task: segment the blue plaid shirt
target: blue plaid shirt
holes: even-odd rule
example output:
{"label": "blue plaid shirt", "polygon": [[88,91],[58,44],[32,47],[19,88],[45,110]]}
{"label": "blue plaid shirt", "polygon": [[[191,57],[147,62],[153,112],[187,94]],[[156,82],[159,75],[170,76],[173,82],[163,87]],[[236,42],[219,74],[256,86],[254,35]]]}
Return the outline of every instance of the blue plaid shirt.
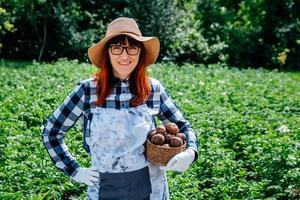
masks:
{"label": "blue plaid shirt", "polygon": [[[71,154],[64,142],[64,135],[77,121],[80,117],[82,120],[84,138],[83,145],[87,153],[89,153],[89,148],[85,141],[86,138],[89,137],[89,123],[91,119],[90,109],[97,106],[93,103],[97,100],[96,91],[96,85],[93,77],[79,82],[75,88],[58,108],[54,112],[45,124],[42,133],[42,139],[47,151],[56,167],[67,175],[71,177],[79,166],[75,159]],[[187,143],[187,147],[191,148],[195,150],[195,162],[198,157],[198,146],[195,134],[188,121],[183,116],[160,82],[156,79],[150,78],[151,92],[146,104],[151,110],[153,115],[158,117],[164,124],[170,122],[176,123],[180,130],[180,132],[185,132]],[[129,90],[129,84],[127,80],[121,80],[115,77],[115,86],[111,95],[107,97],[105,102],[101,107],[120,109],[130,107],[129,103],[133,96]]]}

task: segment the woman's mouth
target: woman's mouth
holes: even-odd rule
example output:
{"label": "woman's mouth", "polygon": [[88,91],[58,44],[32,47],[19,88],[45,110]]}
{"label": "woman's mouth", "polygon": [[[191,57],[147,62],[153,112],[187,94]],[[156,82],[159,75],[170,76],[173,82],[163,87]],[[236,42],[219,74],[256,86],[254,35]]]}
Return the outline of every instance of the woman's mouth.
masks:
{"label": "woman's mouth", "polygon": [[127,66],[131,64],[131,62],[121,63],[120,61],[119,64],[123,66]]}

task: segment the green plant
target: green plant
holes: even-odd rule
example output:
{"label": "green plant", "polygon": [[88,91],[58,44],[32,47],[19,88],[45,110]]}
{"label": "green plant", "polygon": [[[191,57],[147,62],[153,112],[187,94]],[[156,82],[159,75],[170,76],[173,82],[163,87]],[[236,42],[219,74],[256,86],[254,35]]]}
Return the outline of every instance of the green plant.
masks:
{"label": "green plant", "polygon": [[[161,81],[186,117],[191,123],[197,135],[199,146],[199,158],[186,173],[167,172],[170,189],[170,199],[174,200],[187,199],[292,199],[299,199],[300,177],[300,132],[299,125],[300,108],[299,89],[300,73],[286,73],[261,69],[242,69],[223,67],[216,65],[197,65],[187,64],[181,66],[170,63],[162,63],[151,66],[148,70],[151,76]],[[62,59],[52,63],[4,61],[0,62],[0,178],[0,199],[85,199],[86,186],[75,183],[54,167],[42,143],[41,136],[41,129],[46,120],[74,87],[78,81],[88,78],[96,69],[90,65]],[[82,146],[82,133],[81,124],[79,121],[66,135],[66,144],[82,166],[88,166],[90,161]]]}

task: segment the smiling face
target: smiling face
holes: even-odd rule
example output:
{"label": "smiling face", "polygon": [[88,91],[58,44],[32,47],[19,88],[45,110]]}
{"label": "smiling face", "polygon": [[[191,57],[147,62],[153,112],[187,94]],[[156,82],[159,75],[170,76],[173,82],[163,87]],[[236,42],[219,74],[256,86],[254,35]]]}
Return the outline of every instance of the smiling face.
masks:
{"label": "smiling face", "polygon": [[127,37],[123,36],[118,36],[120,37],[114,38],[109,42],[109,45],[108,49],[110,61],[111,63],[114,76],[119,78],[123,80],[124,79],[128,79],[133,70],[135,69],[138,64],[140,55],[140,46],[139,42]]}

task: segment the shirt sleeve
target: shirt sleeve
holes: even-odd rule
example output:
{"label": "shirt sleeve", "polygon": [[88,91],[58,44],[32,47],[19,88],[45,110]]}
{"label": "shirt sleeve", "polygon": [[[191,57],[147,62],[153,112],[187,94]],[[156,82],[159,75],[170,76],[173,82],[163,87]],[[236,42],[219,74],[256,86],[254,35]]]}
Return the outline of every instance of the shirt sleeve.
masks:
{"label": "shirt sleeve", "polygon": [[64,136],[68,130],[72,127],[83,113],[84,97],[84,93],[83,84],[78,83],[74,90],[72,91],[64,101],[54,112],[48,120],[44,125],[42,132],[42,139],[46,149],[52,161],[59,170],[70,176],[74,175],[74,173],[79,166],[79,165],[69,151],[64,141]]}
{"label": "shirt sleeve", "polygon": [[191,148],[195,151],[195,155],[194,162],[198,159],[198,144],[196,139],[196,135],[190,124],[184,117],[173,100],[168,93],[164,87],[160,84],[160,109],[158,114],[158,118],[165,124],[169,122],[175,123],[178,127],[180,132],[184,132],[186,136],[187,148]]}

